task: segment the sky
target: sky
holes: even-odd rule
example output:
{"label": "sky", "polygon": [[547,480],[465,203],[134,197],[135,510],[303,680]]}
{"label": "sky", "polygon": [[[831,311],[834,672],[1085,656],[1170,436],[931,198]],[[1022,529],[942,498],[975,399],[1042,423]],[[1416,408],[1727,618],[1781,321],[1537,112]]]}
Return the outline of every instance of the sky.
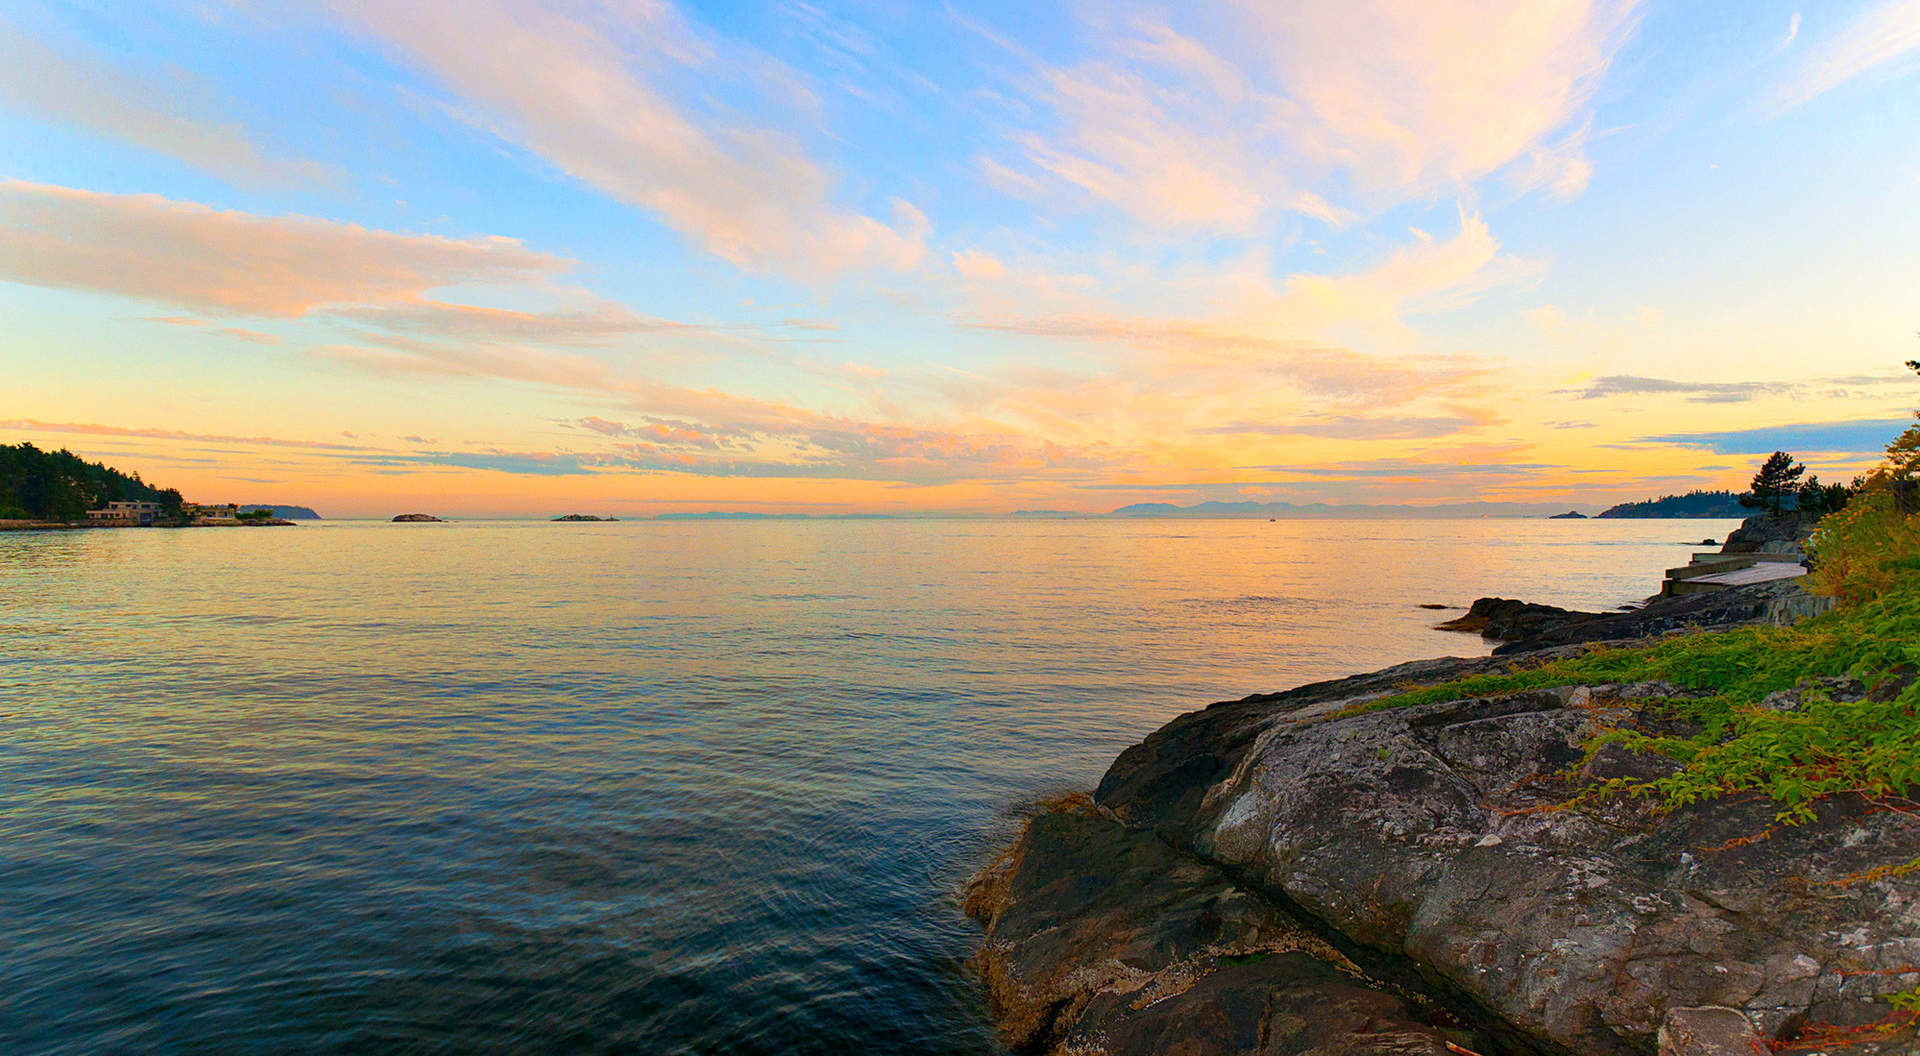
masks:
{"label": "sky", "polygon": [[1739,487],[1777,445],[1831,481],[1863,469],[1908,421],[1920,388],[1900,363],[1920,353],[1920,1],[1438,0],[1184,0],[1176,4],[599,0],[6,0],[0,17],[0,440],[70,448],[208,501],[305,503],[330,516],[625,514],[718,510],[844,513],[1102,511],[1136,501],[1561,502],[1586,508],[1696,487]]}

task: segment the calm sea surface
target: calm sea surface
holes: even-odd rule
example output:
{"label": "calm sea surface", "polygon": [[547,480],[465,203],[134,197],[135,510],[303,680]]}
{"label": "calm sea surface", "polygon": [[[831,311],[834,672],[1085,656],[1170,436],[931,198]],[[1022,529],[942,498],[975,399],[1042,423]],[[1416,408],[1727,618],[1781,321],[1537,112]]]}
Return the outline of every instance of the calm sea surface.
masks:
{"label": "calm sea surface", "polygon": [[13,1054],[378,1052],[977,1053],[998,1051],[963,963],[976,934],[955,908],[955,887],[1010,832],[1009,808],[1041,793],[1090,786],[1117,752],[1176,714],[1210,702],[1426,656],[1485,652],[1478,638],[1435,632],[1421,602],[1461,604],[1486,593],[1592,608],[1638,600],[1698,541],[1731,521],[1256,521],[317,524],[285,529],[0,534],[0,1050]]}

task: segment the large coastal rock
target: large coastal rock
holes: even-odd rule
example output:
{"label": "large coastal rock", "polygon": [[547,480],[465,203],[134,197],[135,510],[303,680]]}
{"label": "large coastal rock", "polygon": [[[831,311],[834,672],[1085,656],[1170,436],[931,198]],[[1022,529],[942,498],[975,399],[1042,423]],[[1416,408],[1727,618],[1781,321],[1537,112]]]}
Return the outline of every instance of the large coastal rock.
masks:
{"label": "large coastal rock", "polygon": [[1657,637],[1676,632],[1726,628],[1767,620],[1783,599],[1805,594],[1803,584],[1790,580],[1744,586],[1697,594],[1654,598],[1641,607],[1623,612],[1596,615],[1589,619],[1550,623],[1494,649],[1496,654],[1505,655],[1586,643],[1619,642]]}
{"label": "large coastal rock", "polygon": [[408,513],[394,516],[391,520],[392,523],[442,523],[443,519],[435,516],[423,513]]}
{"label": "large coastal rock", "polygon": [[1129,830],[1091,804],[1079,801],[1038,816],[1013,850],[974,884],[967,909],[985,924],[990,938],[977,959],[1008,1043],[1020,1051],[1141,1056],[1164,1053],[1200,1056],[1323,1054],[1398,1056],[1447,1056],[1447,1042],[1479,1043],[1465,1030],[1435,1025],[1436,1009],[1370,980],[1358,967],[1270,902],[1240,887],[1218,870],[1147,834]]}
{"label": "large coastal rock", "polygon": [[1780,513],[1764,513],[1746,518],[1740,527],[1730,533],[1721,551],[1730,554],[1759,553],[1776,553],[1785,554],[1801,552],[1805,540],[1813,529],[1815,520],[1793,511]]}
{"label": "large coastal rock", "polygon": [[[1481,1052],[1652,1054],[1665,1027],[1670,1047],[1719,1036],[1701,1026],[1727,1009],[1775,1044],[1826,1024],[1849,1029],[1887,1020],[1886,995],[1920,983],[1920,824],[1913,815],[1842,798],[1821,803],[1815,822],[1780,826],[1770,802],[1733,796],[1662,814],[1643,801],[1588,797],[1586,806],[1567,806],[1609,779],[1657,777],[1675,764],[1612,746],[1588,757],[1587,744],[1602,729],[1674,730],[1635,701],[1685,695],[1664,684],[1577,686],[1366,712],[1357,709],[1393,691],[1527,661],[1500,657],[1417,665],[1220,705],[1179,718],[1117,759],[1083,814],[1110,826],[1103,851],[1081,822],[1044,815],[1030,826],[1013,864],[976,884],[976,895],[998,884],[984,958],[1001,1008],[1049,1008],[1024,1020],[1049,1023],[1020,1039],[1034,1049],[1064,1052],[1258,1052],[1136,1032],[1113,1017],[1114,989],[1184,964],[1233,964],[1233,951],[1265,949],[1290,917],[1341,950],[1329,966],[1364,964],[1375,979],[1402,965],[1433,1000],[1493,1038]],[[1260,1005],[1259,987],[1294,983],[1231,976],[1183,992],[1190,1022]],[[1155,944],[1177,924],[1138,925],[1169,907],[1176,922],[1215,904],[1234,908],[1209,918],[1204,940]],[[1850,1034],[1852,1053],[1920,1053],[1912,1030]],[[1132,869],[1142,878],[1089,880],[1107,899],[1044,895],[1069,877]],[[1839,681],[1819,688],[1840,696],[1865,690]],[[1768,706],[1799,707],[1799,693],[1785,693]],[[1318,948],[1304,942],[1288,952],[1312,957]]]}

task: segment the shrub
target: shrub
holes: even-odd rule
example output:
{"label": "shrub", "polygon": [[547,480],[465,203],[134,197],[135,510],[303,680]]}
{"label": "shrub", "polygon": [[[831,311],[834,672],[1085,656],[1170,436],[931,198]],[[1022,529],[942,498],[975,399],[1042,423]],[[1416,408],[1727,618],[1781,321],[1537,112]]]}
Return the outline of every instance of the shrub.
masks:
{"label": "shrub", "polygon": [[1899,581],[1920,575],[1920,514],[1903,513],[1889,490],[1872,490],[1856,499],[1846,509],[1823,518],[1808,546],[1816,568],[1808,580],[1809,590],[1839,598],[1844,603],[1876,597],[1892,589]]}

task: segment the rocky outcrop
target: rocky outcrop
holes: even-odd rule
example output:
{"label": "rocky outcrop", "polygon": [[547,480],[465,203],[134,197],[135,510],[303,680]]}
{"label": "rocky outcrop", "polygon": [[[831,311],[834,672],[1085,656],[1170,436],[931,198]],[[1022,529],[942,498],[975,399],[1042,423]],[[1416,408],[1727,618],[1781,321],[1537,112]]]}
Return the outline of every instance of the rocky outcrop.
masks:
{"label": "rocky outcrop", "polygon": [[442,523],[443,519],[423,513],[410,513],[393,516],[392,523]]}
{"label": "rocky outcrop", "polygon": [[618,517],[603,517],[594,515],[576,514],[558,516],[551,519],[555,522],[618,522]]}
{"label": "rocky outcrop", "polygon": [[1485,597],[1474,601],[1465,615],[1438,625],[1438,629],[1480,633],[1482,637],[1504,641],[1514,641],[1536,637],[1565,627],[1599,619],[1601,614],[1576,611],[1553,606],[1495,597]]}
{"label": "rocky outcrop", "polygon": [[1393,1053],[1402,1056],[1447,1056],[1449,1041],[1468,1049],[1480,1039],[1464,1029],[1446,1026],[1430,1003],[1389,990],[1272,903],[1240,887],[1222,872],[1145,833],[1132,831],[1082,799],[1037,816],[1013,850],[975,883],[966,908],[985,924],[990,937],[977,960],[1008,1043],[1020,1051],[1196,1056]]}
{"label": "rocky outcrop", "polygon": [[1496,655],[1509,655],[1584,643],[1621,642],[1651,638],[1677,632],[1727,628],[1772,619],[1772,614],[1787,598],[1806,597],[1802,585],[1795,581],[1783,581],[1675,597],[1657,597],[1640,607],[1624,612],[1595,615],[1592,619],[1563,622],[1496,648]]}
{"label": "rocky outcrop", "polygon": [[1733,554],[1757,553],[1786,554],[1802,552],[1804,542],[1813,530],[1815,518],[1804,517],[1797,512],[1789,511],[1781,513],[1764,513],[1746,518],[1740,527],[1730,533],[1722,548],[1722,553]]}
{"label": "rocky outcrop", "polygon": [[[1012,1041],[1034,1052],[1425,1052],[1454,1039],[1416,1031],[1427,1000],[1487,1034],[1484,1053],[1645,1054],[1701,1036],[1729,1010],[1761,1037],[1780,1043],[1827,1023],[1844,1030],[1887,1020],[1886,994],[1920,985],[1920,818],[1841,797],[1820,803],[1813,823],[1779,826],[1772,803],[1732,796],[1661,814],[1641,800],[1589,796],[1609,779],[1659,777],[1677,764],[1613,746],[1587,751],[1602,729],[1687,732],[1669,712],[1636,704],[1689,695],[1668,684],[1598,684],[1364,712],[1366,704],[1406,687],[1502,670],[1525,657],[1438,661],[1216,705],[1175,720],[1115,761],[1089,803],[1037,817],[1012,855],[975,882],[972,906],[989,927],[982,963]],[[1264,1048],[1286,1000],[1338,986],[1393,1040],[1352,1049]],[[1900,1035],[1860,1034],[1855,1052],[1920,1052],[1910,1027]],[[1841,680],[1817,688],[1840,697],[1866,689]],[[1799,708],[1804,692],[1777,694],[1768,707]]]}

